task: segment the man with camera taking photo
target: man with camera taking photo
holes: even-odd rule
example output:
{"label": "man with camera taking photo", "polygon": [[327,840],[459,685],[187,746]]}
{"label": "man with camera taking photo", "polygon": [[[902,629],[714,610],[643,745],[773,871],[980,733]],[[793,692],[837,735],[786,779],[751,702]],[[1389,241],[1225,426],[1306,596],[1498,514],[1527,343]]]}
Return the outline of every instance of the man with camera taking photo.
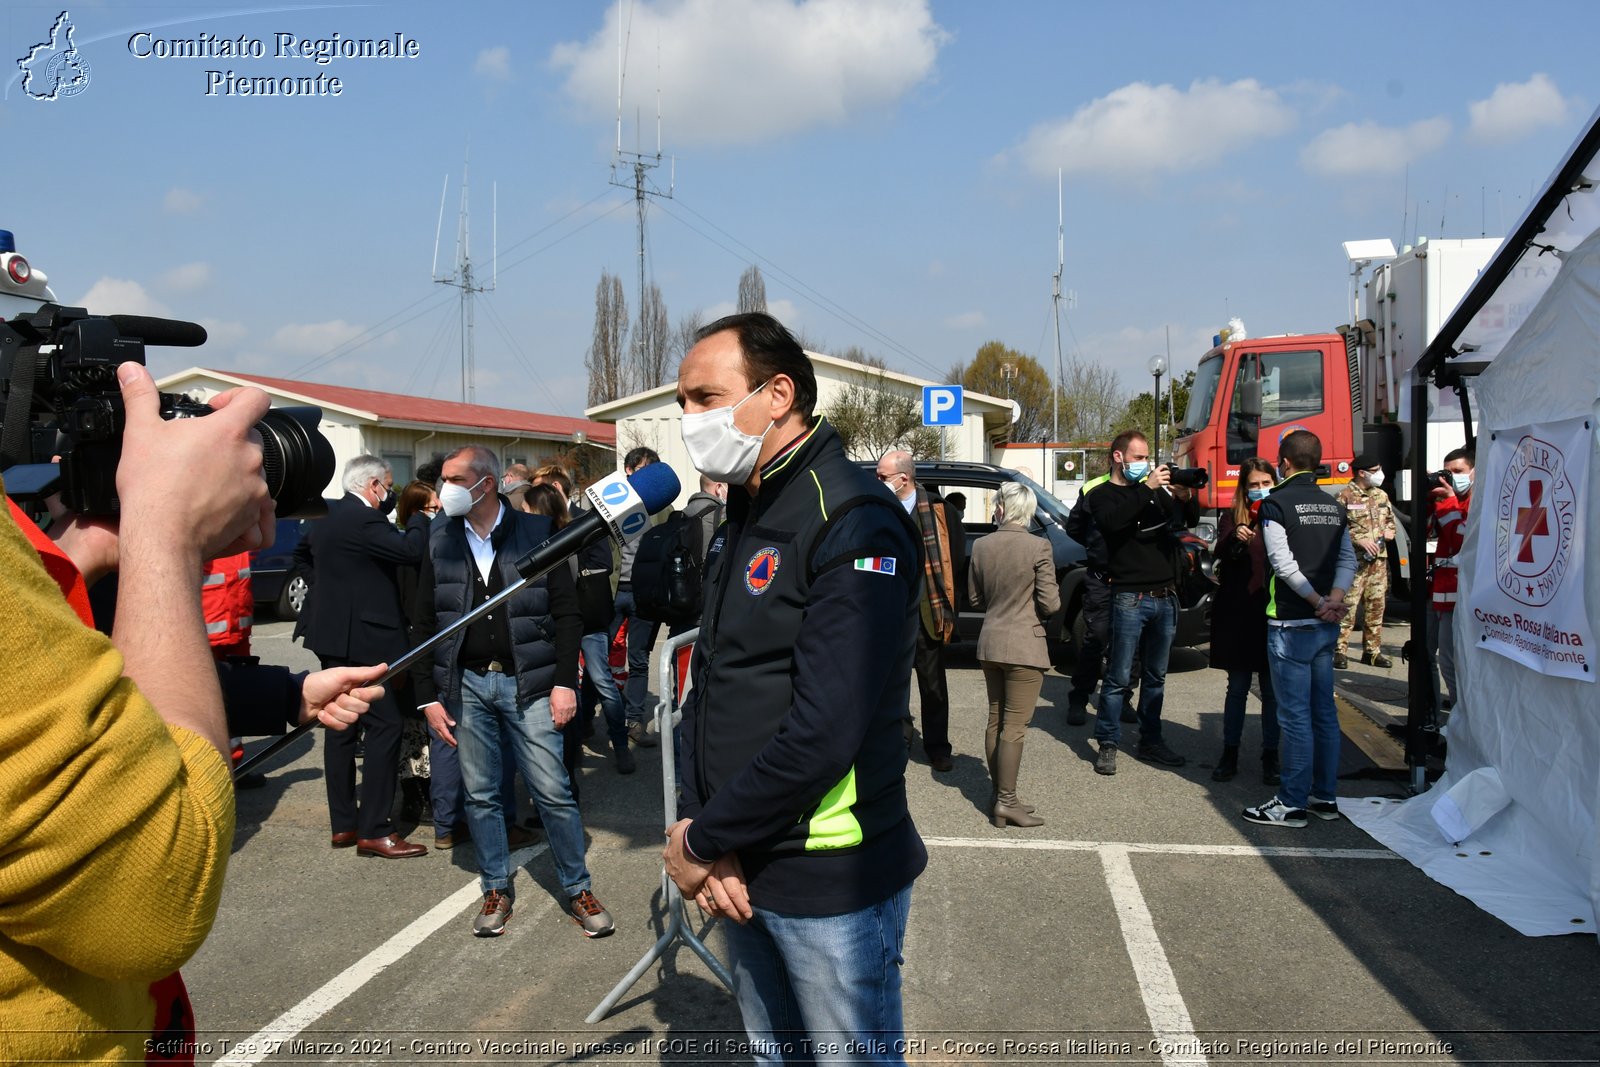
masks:
{"label": "man with camera taking photo", "polygon": [[1197,506],[1188,488],[1174,485],[1170,466],[1152,466],[1148,441],[1139,430],[1126,430],[1112,442],[1110,480],[1087,496],[1089,512],[1106,545],[1108,582],[1111,594],[1111,639],[1094,737],[1100,747],[1094,770],[1101,775],[1114,775],[1121,738],[1121,716],[1129,694],[1131,669],[1136,650],[1142,662],[1138,716],[1140,736],[1135,758],[1171,767],[1182,767],[1187,760],[1163,743],[1161,715],[1168,658],[1177,623],[1177,534],[1197,521]]}
{"label": "man with camera taking photo", "polygon": [[[198,578],[204,558],[270,545],[275,517],[252,427],[268,408],[265,394],[251,388],[219,395],[210,418],[162,420],[156,387],[144,367],[130,361],[116,367],[127,418],[116,480],[121,516],[116,525],[75,516],[52,527],[53,544],[14,506],[0,523],[0,639],[7,651],[0,673],[7,712],[0,720],[0,1062],[138,1060],[165,1050],[193,1055],[194,1017],[176,969],[200,947],[216,915],[235,824],[223,702],[201,612]],[[377,691],[355,687],[382,672],[344,672],[333,686],[305,688],[314,714],[329,726],[351,723]],[[87,626],[86,585],[115,567],[121,571],[117,618],[110,639]]]}

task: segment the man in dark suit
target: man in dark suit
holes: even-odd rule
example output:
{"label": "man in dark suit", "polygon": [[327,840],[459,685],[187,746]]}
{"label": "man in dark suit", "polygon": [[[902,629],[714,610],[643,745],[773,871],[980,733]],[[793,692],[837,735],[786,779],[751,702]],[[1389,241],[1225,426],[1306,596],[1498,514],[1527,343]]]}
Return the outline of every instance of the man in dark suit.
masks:
{"label": "man in dark suit", "polygon": [[[313,525],[309,550],[313,565],[313,593],[305,609],[304,645],[317,654],[323,667],[388,663],[406,651],[409,641],[396,578],[397,566],[419,566],[426,551],[426,531],[418,524],[402,534],[388,518],[396,499],[390,465],[375,456],[361,455],[347,462],[343,475],[344,497],[330,504],[328,515]],[[397,781],[402,722],[394,697],[386,692],[365,717],[365,750],[359,807],[356,789],[356,730],[327,734],[323,758],[334,848],[356,846],[358,854],[393,859],[424,855],[427,847],[409,842],[397,833],[390,817]]]}

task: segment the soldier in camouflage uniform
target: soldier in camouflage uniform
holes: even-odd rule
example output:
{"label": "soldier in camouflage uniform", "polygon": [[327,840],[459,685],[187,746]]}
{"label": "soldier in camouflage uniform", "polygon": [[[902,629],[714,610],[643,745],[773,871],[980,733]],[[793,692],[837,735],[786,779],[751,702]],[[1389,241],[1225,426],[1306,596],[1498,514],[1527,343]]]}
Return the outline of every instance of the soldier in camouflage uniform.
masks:
{"label": "soldier in camouflage uniform", "polygon": [[[1391,668],[1394,662],[1382,654],[1381,636],[1388,584],[1387,542],[1396,537],[1393,509],[1387,494],[1380,488],[1384,476],[1376,456],[1362,455],[1355,459],[1353,479],[1337,497],[1347,510],[1350,535],[1357,557],[1358,567],[1347,597],[1348,604],[1360,604],[1365,617],[1363,663],[1383,668]],[[1352,608],[1343,618],[1335,649],[1334,668],[1345,669],[1348,665],[1346,651],[1349,637],[1357,612]]]}

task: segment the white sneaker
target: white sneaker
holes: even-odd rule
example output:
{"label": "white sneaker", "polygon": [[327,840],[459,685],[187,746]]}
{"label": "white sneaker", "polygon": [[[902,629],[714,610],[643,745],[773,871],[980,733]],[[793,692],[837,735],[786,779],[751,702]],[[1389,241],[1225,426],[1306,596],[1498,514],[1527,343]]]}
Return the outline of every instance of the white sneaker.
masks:
{"label": "white sneaker", "polygon": [[1243,809],[1242,815],[1245,820],[1262,825],[1304,828],[1307,824],[1307,811],[1301,808],[1289,808],[1275,796],[1267,802],[1255,807]]}
{"label": "white sneaker", "polygon": [[1339,819],[1341,815],[1336,799],[1327,799],[1309,796],[1307,809],[1311,815],[1330,821]]}

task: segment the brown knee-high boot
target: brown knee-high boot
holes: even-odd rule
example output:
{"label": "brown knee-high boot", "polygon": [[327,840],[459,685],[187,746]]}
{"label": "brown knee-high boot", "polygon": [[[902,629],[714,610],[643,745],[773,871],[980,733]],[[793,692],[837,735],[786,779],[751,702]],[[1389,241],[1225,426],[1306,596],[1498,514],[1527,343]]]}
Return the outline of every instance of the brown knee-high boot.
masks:
{"label": "brown knee-high boot", "polygon": [[1009,824],[1021,827],[1032,827],[1042,825],[1044,821],[1019,803],[1016,791],[1018,774],[1024,745],[1020,742],[1010,742],[999,740],[996,749],[995,770],[996,800],[992,812],[992,825],[1003,828]]}

